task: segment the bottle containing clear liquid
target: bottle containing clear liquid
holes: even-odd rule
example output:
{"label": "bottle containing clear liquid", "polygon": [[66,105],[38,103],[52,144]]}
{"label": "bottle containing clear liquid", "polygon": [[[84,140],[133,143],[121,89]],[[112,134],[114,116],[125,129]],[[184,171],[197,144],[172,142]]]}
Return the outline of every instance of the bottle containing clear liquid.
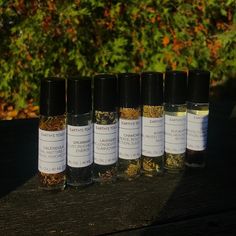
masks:
{"label": "bottle containing clear liquid", "polygon": [[182,71],[168,71],[165,75],[165,103],[164,107],[165,119],[165,152],[164,167],[167,171],[172,172],[176,172],[184,170],[185,164],[186,142],[186,135],[187,119],[186,112],[187,110],[186,105],[187,83],[187,73]]}
{"label": "bottle containing clear liquid", "polygon": [[201,168],[205,167],[205,162],[207,150],[207,138],[208,126],[209,104],[209,90],[210,72],[201,70],[189,70],[188,81],[187,118],[187,148],[186,159],[185,163],[187,167],[197,168]]}

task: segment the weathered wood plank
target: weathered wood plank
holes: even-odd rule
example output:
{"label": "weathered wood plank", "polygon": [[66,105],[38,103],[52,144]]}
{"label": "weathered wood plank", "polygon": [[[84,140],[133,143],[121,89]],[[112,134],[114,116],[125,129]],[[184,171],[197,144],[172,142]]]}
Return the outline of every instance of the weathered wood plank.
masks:
{"label": "weathered wood plank", "polygon": [[[209,150],[208,167],[202,171],[175,175],[167,174],[165,176],[151,179],[142,177],[132,182],[125,182],[119,181],[115,184],[102,186],[96,185],[80,190],[70,189],[57,193],[44,192],[37,189],[37,179],[35,175],[37,168],[37,120],[17,121],[10,123],[0,122],[0,175],[1,193],[0,206],[0,235],[41,235],[45,234],[64,235],[92,235],[105,234],[138,228],[153,225],[163,227],[162,236],[165,232],[163,224],[174,224],[172,228],[181,226],[183,221],[183,229],[188,227],[184,223],[188,218],[197,219],[214,214],[220,217],[223,211],[226,215],[236,208],[236,193],[233,189],[235,184],[234,168],[230,159],[225,156],[229,148],[235,148],[228,144],[227,134],[232,134],[232,143],[236,141],[236,137],[232,131],[235,124],[228,123],[233,106],[232,104],[226,104],[222,109],[222,103],[219,107],[215,106],[211,107],[209,138]],[[192,226],[196,225],[193,220]],[[226,223],[225,229],[228,227]]]}
{"label": "weathered wood plank", "polygon": [[216,214],[188,219],[183,220],[174,222],[160,224],[158,225],[145,227],[138,229],[129,231],[125,231],[117,233],[111,235],[118,236],[138,236],[142,235],[143,236],[148,235],[146,236],[157,235],[166,235],[170,236],[175,235],[186,235],[201,236],[206,235],[210,236],[225,235],[230,236],[228,235],[235,236],[236,234],[236,211],[223,212]]}
{"label": "weathered wood plank", "polygon": [[225,175],[214,178],[214,174],[205,174],[201,175],[186,177],[182,177],[178,175],[167,175],[160,179],[154,179],[142,178],[133,182],[119,182],[110,186],[95,186],[79,191],[72,189],[68,189],[60,193],[46,193],[35,189],[36,183],[35,177],[29,181],[22,187],[13,192],[9,195],[1,199],[0,220],[0,225],[5,225],[0,230],[0,234],[4,232],[14,232],[21,235],[25,233],[39,233],[47,234],[51,232],[59,233],[63,231],[63,235],[77,235],[77,233],[84,235],[93,235],[112,232],[166,222],[180,220],[192,217],[211,214],[236,208],[236,195],[232,190],[233,181]]}

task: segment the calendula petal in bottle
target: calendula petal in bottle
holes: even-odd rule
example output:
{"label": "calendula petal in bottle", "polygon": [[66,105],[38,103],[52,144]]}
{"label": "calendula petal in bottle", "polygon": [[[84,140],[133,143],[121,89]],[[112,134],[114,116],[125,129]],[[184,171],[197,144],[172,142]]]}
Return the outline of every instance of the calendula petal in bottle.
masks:
{"label": "calendula petal in bottle", "polygon": [[41,80],[40,95],[40,110],[39,127],[38,166],[39,188],[47,190],[60,190],[64,189],[66,181],[65,168],[66,170],[66,127],[65,104],[65,80],[60,78],[52,78],[45,78]]}

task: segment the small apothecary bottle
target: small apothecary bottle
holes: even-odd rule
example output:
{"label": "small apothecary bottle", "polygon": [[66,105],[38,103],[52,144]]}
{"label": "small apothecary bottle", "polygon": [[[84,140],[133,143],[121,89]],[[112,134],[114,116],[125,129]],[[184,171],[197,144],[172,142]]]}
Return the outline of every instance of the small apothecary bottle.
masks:
{"label": "small apothecary bottle", "polygon": [[115,181],[117,177],[118,146],[118,123],[117,100],[117,79],[115,75],[109,74],[99,74],[94,77],[94,159],[93,178],[95,182],[104,183],[110,183]]}
{"label": "small apothecary bottle", "polygon": [[145,176],[149,176],[151,177],[163,173],[164,151],[164,117],[163,94],[163,74],[156,72],[146,72],[141,74],[141,87],[142,109],[142,171]]}
{"label": "small apothecary bottle", "polygon": [[118,75],[119,93],[119,177],[126,179],[131,180],[140,176],[141,168],[141,120],[140,97],[140,78],[139,74],[131,73],[123,73]]}
{"label": "small apothecary bottle", "polygon": [[39,187],[43,189],[50,190],[59,190],[64,189],[66,181],[65,168],[66,170],[66,127],[65,104],[65,80],[61,78],[45,78],[41,80],[40,97],[40,109],[39,128],[39,132],[38,163],[38,167]]}
{"label": "small apothecary bottle", "polygon": [[205,162],[207,146],[208,119],[209,109],[209,102],[208,104],[209,96],[209,90],[210,72],[201,70],[190,70],[188,77],[188,88],[187,111],[187,147],[186,160],[185,164],[189,167],[197,167],[202,168],[205,166]]}
{"label": "small apothecary bottle", "polygon": [[165,149],[164,168],[169,172],[176,172],[184,170],[185,165],[186,143],[186,133],[187,123],[186,110],[187,80],[187,73],[182,71],[168,71],[165,75],[165,102],[164,106],[165,122]]}
{"label": "small apothecary bottle", "polygon": [[87,77],[72,77],[68,78],[67,87],[67,184],[71,186],[77,187],[84,186],[88,185],[92,183],[92,175],[93,153],[93,135],[92,112],[92,107],[91,78]]}

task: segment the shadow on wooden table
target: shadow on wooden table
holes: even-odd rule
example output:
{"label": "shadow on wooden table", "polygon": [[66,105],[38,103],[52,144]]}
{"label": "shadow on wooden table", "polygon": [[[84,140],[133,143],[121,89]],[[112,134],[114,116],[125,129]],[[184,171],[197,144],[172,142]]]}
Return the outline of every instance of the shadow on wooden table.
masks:
{"label": "shadow on wooden table", "polygon": [[24,183],[33,176],[34,176],[37,170],[37,135],[36,135],[38,127],[37,123],[37,119],[29,119],[25,120],[0,121],[0,182],[1,184],[0,197],[4,196]]}
{"label": "shadow on wooden table", "polygon": [[169,235],[235,235],[236,231],[236,191],[234,190],[236,182],[235,171],[236,157],[235,153],[236,143],[236,102],[219,102],[210,106],[208,145],[209,149],[206,169],[200,170],[187,170],[182,176],[176,175],[176,178],[180,178],[178,182],[166,203],[157,215],[156,219],[148,226],[137,229],[114,234],[122,236],[127,235]]}

